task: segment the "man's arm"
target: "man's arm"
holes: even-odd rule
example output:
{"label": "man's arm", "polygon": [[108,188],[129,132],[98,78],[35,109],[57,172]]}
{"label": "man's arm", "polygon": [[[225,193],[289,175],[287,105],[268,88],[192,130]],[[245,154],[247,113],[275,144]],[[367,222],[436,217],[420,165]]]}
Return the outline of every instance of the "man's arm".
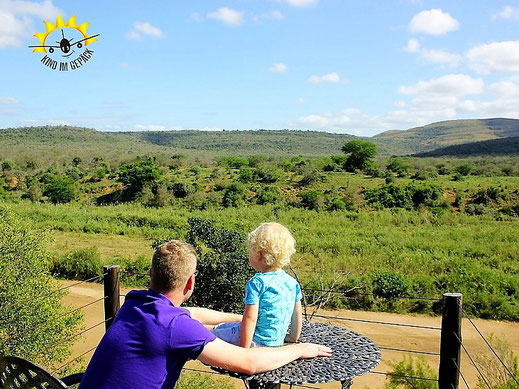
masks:
{"label": "man's arm", "polygon": [[256,326],[259,306],[256,304],[252,305],[246,305],[245,310],[243,316],[240,332],[240,347],[250,348]]}
{"label": "man's arm", "polygon": [[285,342],[296,342],[299,338],[302,328],[302,309],[301,302],[299,301],[295,303],[294,310],[292,315],[291,322],[290,331],[285,338]]}
{"label": "man's arm", "polygon": [[226,313],[213,310],[205,308],[195,307],[183,307],[190,315],[194,319],[200,322],[205,325],[214,325],[225,322],[238,322],[242,320],[242,315],[230,313]]}
{"label": "man's arm", "polygon": [[254,374],[274,369],[282,366],[296,359],[322,356],[331,357],[331,348],[321,345],[306,343],[295,344],[279,347],[270,347],[242,348],[225,342],[217,338],[205,345],[204,349],[197,359],[202,362],[209,365],[223,368],[227,370],[247,374]]}

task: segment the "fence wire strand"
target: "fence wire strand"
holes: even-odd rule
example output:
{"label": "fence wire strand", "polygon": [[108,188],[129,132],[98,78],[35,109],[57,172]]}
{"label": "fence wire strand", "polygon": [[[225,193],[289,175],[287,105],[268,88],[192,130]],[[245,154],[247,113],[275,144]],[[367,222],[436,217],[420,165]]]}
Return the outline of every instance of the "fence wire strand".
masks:
{"label": "fence wire strand", "polygon": [[62,370],[66,367],[79,359],[85,355],[95,350],[98,346],[95,346],[90,349],[84,352],[68,362],[53,371],[53,373],[56,373]]}
{"label": "fence wire strand", "polygon": [[349,318],[333,316],[318,315],[314,315],[314,317],[317,317],[326,319],[341,320],[358,322],[374,324],[386,325],[406,327],[413,328],[423,329],[436,330],[441,330],[441,327],[422,326],[409,324],[397,323],[385,322],[381,321],[377,321],[358,319]]}
{"label": "fence wire strand", "polygon": [[393,351],[410,353],[417,354],[427,355],[436,356],[441,356],[439,355],[441,354],[432,352],[418,351],[410,350],[394,348],[378,346],[380,348],[378,349],[384,350]]}
{"label": "fence wire strand", "polygon": [[438,382],[438,379],[436,379],[424,377],[410,376],[397,374],[386,372],[370,371],[370,372],[366,374],[376,374],[388,376],[393,376],[397,377],[404,378],[419,380],[427,381]]}
{"label": "fence wire strand", "polygon": [[494,355],[499,361],[513,380],[514,380],[517,385],[519,385],[519,381],[505,363],[497,353],[481,332],[462,307],[460,307],[464,315],[490,349]]}
{"label": "fence wire strand", "polygon": [[478,373],[487,387],[488,389],[492,389],[488,383],[486,379],[477,366],[477,365],[473,359],[463,343],[456,333],[452,333],[455,335],[470,361],[475,368]]}
{"label": "fence wire strand", "polygon": [[372,293],[358,292],[347,292],[334,290],[330,290],[307,288],[302,288],[303,291],[307,291],[323,293],[327,293],[340,294],[347,298],[351,298],[353,299],[357,296],[376,297],[390,299],[409,299],[414,300],[433,301],[437,302],[442,300],[438,298],[425,297],[405,296],[383,296]]}
{"label": "fence wire strand", "polygon": [[6,306],[0,307],[0,311],[1,311],[17,306],[26,304],[26,303],[38,300],[42,298],[50,296],[64,290],[66,290],[84,283],[94,281],[104,276],[108,273],[104,273],[106,274],[96,276],[85,280],[83,280],[73,284],[65,286],[38,296],[29,298],[9,304]]}
{"label": "fence wire strand", "polygon": [[[456,362],[456,361],[453,357],[452,360],[454,364],[455,365],[457,370],[461,377],[464,382],[467,389],[471,389],[470,388],[460,368]],[[452,383],[453,389],[457,389],[458,388],[454,388],[454,386]]]}

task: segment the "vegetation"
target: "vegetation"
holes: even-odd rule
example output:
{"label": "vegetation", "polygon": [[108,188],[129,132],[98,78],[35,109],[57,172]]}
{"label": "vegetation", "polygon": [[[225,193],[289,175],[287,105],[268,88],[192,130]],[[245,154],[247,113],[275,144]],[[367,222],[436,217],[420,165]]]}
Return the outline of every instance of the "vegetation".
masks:
{"label": "vegetation", "polygon": [[[385,389],[434,389],[438,388],[438,383],[432,380],[436,380],[437,376],[435,371],[428,363],[422,355],[415,360],[411,355],[403,356],[403,360],[399,362],[390,361],[389,364],[392,369],[390,370],[386,380]],[[409,377],[418,377],[431,379],[431,380],[427,380],[408,378]]]}
{"label": "vegetation", "polygon": [[70,346],[76,339],[72,336],[78,333],[82,315],[77,311],[72,313],[60,302],[65,291],[49,292],[58,290],[58,284],[50,275],[47,269],[49,259],[49,255],[42,245],[43,236],[28,229],[7,208],[3,207],[0,210],[0,355],[16,355],[46,366],[55,366],[70,355]]}
{"label": "vegetation", "polygon": [[[507,371],[494,355],[480,354],[476,355],[476,360],[482,374],[492,389],[519,389],[519,385],[515,382],[519,381],[519,357],[510,348],[507,342],[503,339],[491,335],[489,339],[490,344],[510,371]],[[479,376],[477,388],[480,389],[487,388],[487,384]],[[510,372],[516,378],[511,377]]]}

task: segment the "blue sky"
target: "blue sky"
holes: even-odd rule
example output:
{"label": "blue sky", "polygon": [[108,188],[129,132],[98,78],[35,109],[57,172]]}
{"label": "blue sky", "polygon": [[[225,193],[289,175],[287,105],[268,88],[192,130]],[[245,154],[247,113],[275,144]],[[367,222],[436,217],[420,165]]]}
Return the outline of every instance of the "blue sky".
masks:
{"label": "blue sky", "polygon": [[[64,124],[91,127],[103,131],[193,129],[312,129],[369,136],[389,129],[404,129],[448,119],[502,117],[519,118],[519,0],[481,0],[434,1],[422,0],[228,0],[72,1],[57,0],[35,1],[0,0],[0,128],[48,124]],[[76,70],[65,72],[54,71],[41,64],[42,53],[34,53],[26,46],[40,44],[33,34],[46,31],[43,20],[54,23],[60,13],[65,21],[75,14],[78,25],[89,21],[88,34],[101,34],[98,40],[87,47],[95,52],[87,64]]]}

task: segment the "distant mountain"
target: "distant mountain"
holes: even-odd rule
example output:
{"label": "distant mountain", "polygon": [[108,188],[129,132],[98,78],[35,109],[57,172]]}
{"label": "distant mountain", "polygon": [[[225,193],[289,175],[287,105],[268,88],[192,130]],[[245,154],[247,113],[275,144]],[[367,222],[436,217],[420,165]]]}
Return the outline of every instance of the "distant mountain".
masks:
{"label": "distant mountain", "polygon": [[421,157],[433,157],[454,156],[458,157],[479,156],[519,156],[519,137],[510,137],[508,138],[494,139],[492,140],[468,143],[440,148],[429,152],[413,154],[414,156]]}
{"label": "distant mountain", "polygon": [[510,137],[519,136],[519,119],[497,119],[465,120],[460,120],[444,121],[430,124],[422,127],[418,127],[402,131],[393,130],[384,132],[371,138],[373,142],[390,154],[401,155],[428,152],[436,149],[453,145],[469,143]]}
{"label": "distant mountain", "polygon": [[[63,156],[67,158],[73,155],[117,156],[121,158],[149,153],[168,154],[180,153],[202,158],[210,157],[214,155],[247,155],[262,154],[268,156],[290,156],[299,155],[307,157],[341,154],[341,146],[350,139],[360,139],[352,135],[310,131],[280,130],[228,131],[204,131],[192,130],[153,132],[101,132],[93,129],[65,126],[43,126],[6,129],[0,131],[0,158],[12,158],[21,154]],[[519,119],[483,119],[481,120],[457,120],[440,122],[403,131],[391,130],[366,139],[375,143],[381,156],[423,153],[454,145],[513,137],[519,137]]]}

